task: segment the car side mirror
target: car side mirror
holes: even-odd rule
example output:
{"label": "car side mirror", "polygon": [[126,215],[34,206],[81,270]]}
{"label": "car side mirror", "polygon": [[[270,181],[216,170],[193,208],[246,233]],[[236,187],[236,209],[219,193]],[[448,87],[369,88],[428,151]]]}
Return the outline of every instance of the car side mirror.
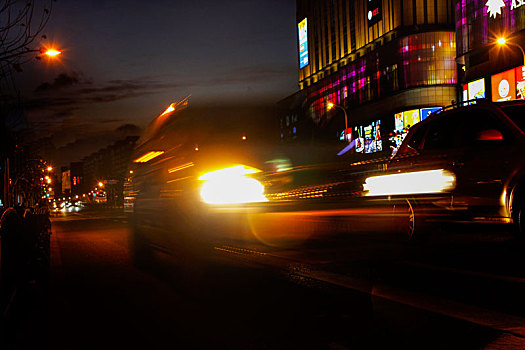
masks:
{"label": "car side mirror", "polygon": [[478,133],[476,137],[476,141],[483,141],[481,142],[488,141],[503,141],[503,136],[501,132],[495,129],[488,129],[490,130],[485,130]]}

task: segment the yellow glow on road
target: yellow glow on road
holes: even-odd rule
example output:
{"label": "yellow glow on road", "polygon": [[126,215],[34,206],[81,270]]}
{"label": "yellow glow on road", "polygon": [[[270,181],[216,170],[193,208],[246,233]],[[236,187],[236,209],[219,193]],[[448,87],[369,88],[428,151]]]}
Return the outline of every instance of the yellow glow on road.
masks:
{"label": "yellow glow on road", "polygon": [[367,178],[363,186],[365,191],[368,191],[367,196],[394,195],[416,194],[435,193],[448,192],[455,188],[456,180],[455,175],[449,171],[441,169],[434,170],[414,172],[377,176]]}

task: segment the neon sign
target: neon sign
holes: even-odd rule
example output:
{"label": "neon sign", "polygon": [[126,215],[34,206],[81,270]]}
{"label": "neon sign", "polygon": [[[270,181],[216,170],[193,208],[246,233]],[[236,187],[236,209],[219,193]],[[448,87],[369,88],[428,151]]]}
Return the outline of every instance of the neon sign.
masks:
{"label": "neon sign", "polygon": [[487,8],[487,12],[489,15],[489,17],[493,17],[496,18],[497,14],[501,14],[501,7],[505,7],[505,3],[501,0],[488,0],[485,5]]}
{"label": "neon sign", "polygon": [[308,50],[307,27],[307,18],[304,18],[298,25],[299,46],[299,50],[300,70],[309,64],[308,54]]}
{"label": "neon sign", "polygon": [[[487,14],[495,19],[497,16],[502,14],[502,8],[506,7],[505,1],[501,0],[488,0],[485,5],[487,8]],[[511,3],[510,11],[514,11],[513,10],[522,6],[525,5],[525,0],[512,0]]]}
{"label": "neon sign", "polygon": [[368,0],[367,3],[367,9],[368,25],[370,26],[379,22],[382,18],[382,1],[380,0]]}
{"label": "neon sign", "polygon": [[511,6],[511,10],[515,10],[513,9],[518,8],[524,5],[525,5],[525,1],[523,0],[512,0]]}

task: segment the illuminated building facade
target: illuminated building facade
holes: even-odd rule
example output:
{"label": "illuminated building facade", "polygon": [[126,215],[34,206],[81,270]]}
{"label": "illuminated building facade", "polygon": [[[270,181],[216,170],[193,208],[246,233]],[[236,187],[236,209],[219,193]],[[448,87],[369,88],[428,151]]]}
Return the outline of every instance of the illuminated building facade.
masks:
{"label": "illuminated building facade", "polygon": [[[457,98],[456,38],[454,20],[455,0],[321,0],[297,0],[297,18],[299,69],[299,87],[306,97],[300,109],[291,110],[281,123],[281,140],[286,141],[301,135],[301,125],[312,124],[329,139],[354,139],[364,145],[354,148],[357,153],[374,153],[388,150],[384,142],[397,131],[401,132],[423,118],[428,109],[448,105]],[[329,103],[341,106],[348,112],[348,128],[344,135],[345,123],[341,108],[328,109]]]}
{"label": "illuminated building facade", "polygon": [[[461,88],[461,100],[467,100],[478,98],[486,98],[495,101],[501,101],[517,99],[525,99],[525,69],[524,65],[525,55],[522,51],[525,44],[525,1],[509,0],[490,1],[482,0],[462,0],[456,2],[457,61],[461,66],[459,80]],[[497,43],[498,38],[505,38],[506,42],[502,46]]]}

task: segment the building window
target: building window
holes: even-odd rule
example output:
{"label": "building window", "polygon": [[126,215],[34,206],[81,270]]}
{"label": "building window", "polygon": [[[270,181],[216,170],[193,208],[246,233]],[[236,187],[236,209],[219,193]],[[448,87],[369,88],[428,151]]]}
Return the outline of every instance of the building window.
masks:
{"label": "building window", "polygon": [[399,50],[402,61],[403,73],[403,85],[405,88],[424,85],[455,84],[457,80],[456,75],[456,70],[455,55],[456,51],[455,42],[455,34],[451,32],[430,32],[409,36],[401,40]]}

